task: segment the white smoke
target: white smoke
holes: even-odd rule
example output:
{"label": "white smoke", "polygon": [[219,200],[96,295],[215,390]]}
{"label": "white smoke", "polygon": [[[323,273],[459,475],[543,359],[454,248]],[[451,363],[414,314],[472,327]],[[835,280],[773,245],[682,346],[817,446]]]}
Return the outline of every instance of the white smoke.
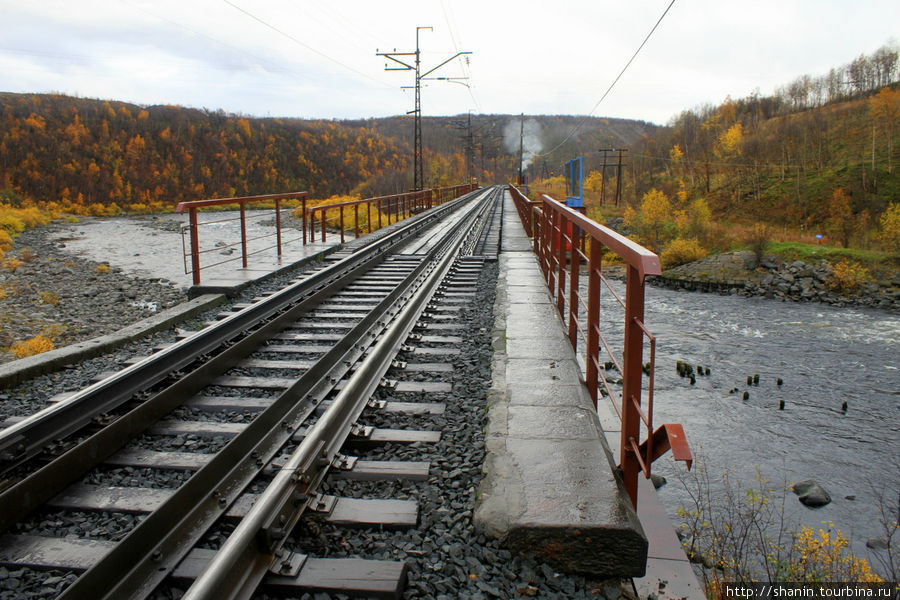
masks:
{"label": "white smoke", "polygon": [[541,137],[541,126],[535,119],[529,119],[522,124],[521,119],[513,119],[504,127],[503,138],[504,149],[511,154],[518,155],[520,148],[520,133],[521,135],[522,159],[521,169],[526,169],[543,148],[543,143]]}

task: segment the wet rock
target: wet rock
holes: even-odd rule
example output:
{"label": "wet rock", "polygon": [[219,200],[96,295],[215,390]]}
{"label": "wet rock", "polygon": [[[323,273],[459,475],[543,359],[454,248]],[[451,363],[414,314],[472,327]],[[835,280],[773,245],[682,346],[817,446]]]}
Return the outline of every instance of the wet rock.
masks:
{"label": "wet rock", "polygon": [[887,550],[889,547],[887,541],[883,538],[877,537],[873,537],[868,539],[866,543],[866,547],[873,550]]}
{"label": "wet rock", "polygon": [[819,484],[813,480],[804,480],[793,485],[792,490],[798,497],[800,502],[806,506],[814,508],[824,506],[830,503],[832,499],[828,492]]}

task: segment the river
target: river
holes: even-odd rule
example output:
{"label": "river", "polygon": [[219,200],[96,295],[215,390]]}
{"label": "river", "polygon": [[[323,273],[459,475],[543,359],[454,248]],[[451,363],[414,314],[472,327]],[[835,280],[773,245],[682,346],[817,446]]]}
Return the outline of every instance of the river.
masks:
{"label": "river", "polygon": [[[646,324],[657,337],[655,423],[682,422],[692,447],[696,450],[715,482],[725,472],[744,489],[753,485],[758,472],[780,492],[798,480],[813,479],[821,483],[834,499],[829,505],[815,509],[805,508],[789,490],[785,502],[792,519],[817,529],[830,522],[850,538],[854,552],[867,557],[866,539],[881,535],[878,494],[884,492],[888,505],[897,508],[900,479],[900,316],[888,312],[669,290],[647,286]],[[653,468],[670,480],[659,492],[673,521],[678,507],[687,504],[687,496],[675,473],[684,467],[663,456]],[[695,386],[675,372],[677,360],[710,368],[710,377],[697,377]],[[759,386],[747,384],[747,377],[759,374]]]}

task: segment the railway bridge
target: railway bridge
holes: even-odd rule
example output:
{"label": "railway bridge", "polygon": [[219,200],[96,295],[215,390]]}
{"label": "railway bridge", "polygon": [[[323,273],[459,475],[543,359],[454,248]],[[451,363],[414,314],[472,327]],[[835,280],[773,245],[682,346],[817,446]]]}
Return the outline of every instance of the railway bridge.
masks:
{"label": "railway bridge", "polygon": [[[189,303],[117,334],[1,366],[0,383],[12,388],[66,364],[90,371],[91,357],[140,339],[152,339],[111,369],[95,372],[87,386],[36,399],[33,412],[10,416],[0,426],[0,564],[20,587],[50,598],[249,598],[260,593],[283,597],[488,598],[704,597],[649,479],[652,462],[667,452],[690,466],[691,454],[679,424],[653,424],[655,338],[643,318],[644,278],[660,271],[656,255],[548,197],[531,202],[513,186],[460,186],[322,207],[307,207],[304,193],[180,205],[191,217],[185,228],[185,265],[194,282]],[[199,208],[215,203],[239,205],[239,265],[208,265]],[[260,242],[247,232],[248,211],[254,201],[275,204],[272,242]],[[304,202],[296,228],[283,224],[280,202]],[[618,255],[621,268],[603,269],[605,253]],[[254,255],[253,244],[265,243],[274,259]],[[284,240],[290,230],[303,239]]]}

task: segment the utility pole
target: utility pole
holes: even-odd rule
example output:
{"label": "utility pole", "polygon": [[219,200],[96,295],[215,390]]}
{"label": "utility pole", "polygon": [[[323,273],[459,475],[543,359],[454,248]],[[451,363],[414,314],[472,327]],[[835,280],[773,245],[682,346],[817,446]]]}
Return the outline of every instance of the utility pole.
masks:
{"label": "utility pole", "polygon": [[[623,164],[623,152],[627,152],[629,148],[601,148],[597,150],[603,153],[603,158],[601,180],[601,205],[605,204],[605,187],[606,179],[605,175],[607,166],[612,166],[616,167],[616,183],[615,206],[619,206],[621,194],[621,172]],[[607,152],[618,152],[618,159],[616,163],[608,165],[607,160]]]}
{"label": "utility pole", "polygon": [[621,195],[621,180],[622,158],[622,152],[629,150],[626,148],[618,148],[617,180],[616,191],[616,195],[615,206],[618,207]]}
{"label": "utility pole", "polygon": [[[413,110],[405,114],[414,114],[414,175],[413,190],[418,191],[424,188],[424,163],[422,149],[421,110],[421,80],[435,80],[452,81],[460,83],[468,78],[462,77],[428,77],[433,73],[451,61],[461,55],[471,54],[471,52],[459,52],[426,72],[421,74],[419,35],[420,30],[434,30],[429,26],[416,27],[416,48],[414,52],[391,52],[381,53],[376,50],[376,55],[384,57],[400,65],[399,67],[385,65],[385,71],[414,71],[415,77],[415,86],[401,86],[401,89],[415,89],[415,105]],[[402,59],[397,57],[414,57],[410,65],[407,59]]]}
{"label": "utility pole", "polygon": [[520,117],[520,138],[519,159],[519,163],[517,185],[522,186],[524,182],[523,162],[524,156],[524,113],[522,113]]}
{"label": "utility pole", "polygon": [[598,150],[603,153],[603,161],[601,175],[601,206],[605,205],[605,193],[606,175],[606,171],[607,151],[612,150],[611,148],[602,148]]}

